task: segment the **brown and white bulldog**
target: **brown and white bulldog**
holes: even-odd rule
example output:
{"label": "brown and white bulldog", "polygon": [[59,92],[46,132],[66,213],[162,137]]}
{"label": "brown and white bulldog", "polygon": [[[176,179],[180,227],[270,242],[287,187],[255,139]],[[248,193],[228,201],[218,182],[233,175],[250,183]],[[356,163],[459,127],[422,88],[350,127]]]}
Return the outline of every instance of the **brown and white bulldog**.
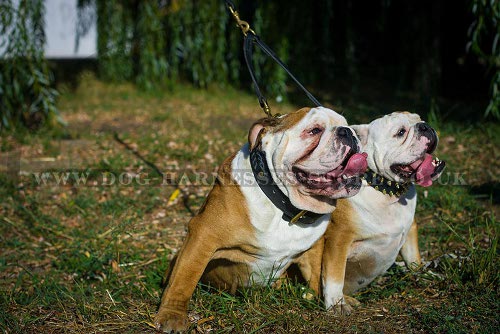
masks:
{"label": "brown and white bulldog", "polygon": [[[362,189],[356,196],[338,201],[336,210],[331,214],[331,223],[322,239],[310,251],[305,253],[300,260],[306,263],[310,263],[312,272],[304,275],[314,282],[318,280],[317,276],[321,272],[325,306],[337,314],[349,314],[352,310],[351,304],[357,304],[356,300],[348,295],[367,285],[384,272],[395,262],[397,256],[400,252],[406,265],[419,265],[421,261],[418,245],[417,226],[414,217],[417,199],[414,183],[426,187],[431,185],[433,180],[439,177],[445,166],[444,162],[433,158],[431,154],[437,146],[438,138],[435,131],[417,115],[406,112],[396,112],[375,120],[369,124],[353,126],[362,144],[362,151],[368,154],[368,170],[364,177]],[[322,268],[317,265],[317,255],[323,253]]]}
{"label": "brown and white bulldog", "polygon": [[248,142],[241,150],[224,161],[219,170],[217,181],[199,212],[189,223],[187,236],[176,258],[172,263],[168,277],[168,284],[163,294],[160,307],[154,321],[158,330],[178,332],[187,329],[187,306],[199,280],[219,288],[227,289],[234,293],[237,287],[253,284],[268,284],[276,280],[298,255],[310,248],[325,233],[330,216],[336,205],[336,199],[355,195],[361,186],[360,175],[366,168],[366,155],[359,153],[359,143],[353,131],[348,127],[345,119],[334,111],[321,107],[312,109],[305,108],[278,118],[265,118],[255,123],[249,133]]}

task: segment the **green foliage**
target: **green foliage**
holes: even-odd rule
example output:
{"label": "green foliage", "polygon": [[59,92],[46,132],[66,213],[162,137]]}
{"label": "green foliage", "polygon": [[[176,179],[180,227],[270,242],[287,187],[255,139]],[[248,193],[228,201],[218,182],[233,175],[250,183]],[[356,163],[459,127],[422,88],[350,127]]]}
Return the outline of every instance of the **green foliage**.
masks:
{"label": "green foliage", "polygon": [[[309,89],[311,84],[325,92],[323,102],[342,105],[337,96],[348,90],[349,100],[356,101],[355,96],[380,91],[386,86],[397,95],[410,91],[415,92],[408,96],[421,109],[428,108],[431,100],[441,94],[447,95],[464,87],[469,78],[481,83],[482,77],[474,73],[456,80],[451,73],[463,59],[459,51],[446,51],[462,49],[468,38],[455,29],[469,26],[468,16],[469,4],[459,4],[450,11],[438,1],[428,5],[415,1],[406,6],[394,1],[374,1],[365,9],[360,2],[350,1],[266,1],[234,1],[240,15],[285,62]],[[84,35],[92,21],[82,8],[96,6],[99,69],[101,78],[111,81],[131,81],[146,90],[168,87],[185,80],[205,89],[214,83],[248,89],[251,85],[241,50],[243,36],[225,7],[224,1],[216,0],[197,1],[193,0],[147,1],[109,0],[78,0],[80,11],[77,38]],[[479,63],[488,65],[492,72],[491,101],[485,113],[492,116],[500,115],[500,87],[498,35],[499,1],[473,0],[473,10],[476,20],[470,30],[471,38],[470,49],[481,58]],[[297,104],[311,104],[293,94],[295,90],[283,71],[257,49],[254,54],[255,67],[264,95],[271,99],[282,100],[289,93]],[[456,28],[445,30],[442,35],[434,33],[440,28],[440,17],[446,14],[456,17]],[[474,85],[473,93],[483,94],[479,85]],[[370,12],[369,19],[359,15],[361,11]],[[287,93],[287,82],[291,89]]]}
{"label": "green foliage", "polygon": [[471,40],[468,46],[480,59],[484,63],[494,72],[491,83],[491,98],[484,115],[486,116],[490,115],[497,119],[500,119],[500,47],[499,43],[500,35],[500,1],[488,0],[474,0],[472,4],[472,12],[475,18],[469,30]]}
{"label": "green foliage", "polygon": [[228,82],[229,71],[226,56],[227,49],[226,34],[227,23],[229,19],[223,1],[208,1],[198,2],[190,0],[186,1],[172,1],[167,10],[166,21],[169,58],[171,61],[169,74],[171,78],[176,79],[178,75],[187,78],[197,86],[206,87],[210,84],[216,82],[223,84]]}
{"label": "green foliage", "polygon": [[139,86],[147,90],[151,90],[154,84],[163,85],[167,84],[168,79],[166,75],[167,69],[167,60],[164,52],[165,48],[164,29],[162,23],[162,17],[156,1],[151,0],[149,1],[141,1],[139,5],[139,10],[137,27],[138,35],[138,42],[139,72],[136,80]]}
{"label": "green foliage", "polygon": [[132,11],[130,7],[125,6],[124,1],[114,0],[107,1],[97,1],[97,34],[98,32],[97,46],[99,65],[99,73],[102,78],[111,81],[122,81],[132,79],[132,65],[131,50],[132,42],[131,37],[133,24],[132,19]]}
{"label": "green foliage", "polygon": [[0,108],[1,114],[0,129],[9,128],[19,125],[23,125],[32,128],[37,128],[41,123],[57,118],[60,122],[55,104],[57,95],[57,91],[51,87],[52,81],[52,76],[44,56],[45,37],[44,32],[44,4],[42,0],[20,1],[18,6],[14,5],[12,1],[3,1],[0,5],[0,46],[3,50],[0,56]]}
{"label": "green foliage", "polygon": [[[492,79],[491,84],[491,99],[485,111],[485,116],[488,116],[490,114],[496,118],[496,119],[500,119],[500,65],[497,66],[497,70]],[[498,57],[497,62],[500,64],[500,57]]]}
{"label": "green foliage", "polygon": [[[280,103],[286,96],[286,80],[288,76],[285,71],[266,55],[256,49],[254,63],[255,71],[263,90],[264,95],[269,98],[274,98]],[[254,29],[259,32],[263,32],[280,31],[279,26],[280,22],[268,18],[273,17],[277,17],[279,13],[279,9],[277,5],[272,2],[266,2],[257,8],[255,15]],[[288,39],[286,34],[282,34],[278,36],[270,36],[272,40],[277,43],[271,46],[275,51],[279,58],[286,64],[288,59],[289,50],[288,45]]]}
{"label": "green foliage", "polygon": [[[224,2],[215,0],[199,2],[192,0],[182,0],[172,1],[165,5],[160,4],[156,1],[123,1],[119,0],[105,1],[80,0],[78,4],[81,13],[86,8],[95,4],[97,9],[98,48],[99,70],[101,78],[115,82],[133,80],[145,90],[150,90],[168,85],[180,79],[187,79],[196,86],[205,88],[214,83],[240,85],[241,74],[246,68],[241,56],[242,37],[228,13]],[[266,74],[261,76],[266,96],[282,98],[286,97],[285,72],[265,56],[257,52],[255,58],[256,71]],[[255,13],[255,27],[259,30],[268,31],[277,30],[279,22],[268,19],[268,15],[277,16],[278,6],[265,2]],[[277,54],[286,62],[288,53],[288,40],[285,34],[273,39]],[[87,19],[85,15],[78,29],[83,35]]]}

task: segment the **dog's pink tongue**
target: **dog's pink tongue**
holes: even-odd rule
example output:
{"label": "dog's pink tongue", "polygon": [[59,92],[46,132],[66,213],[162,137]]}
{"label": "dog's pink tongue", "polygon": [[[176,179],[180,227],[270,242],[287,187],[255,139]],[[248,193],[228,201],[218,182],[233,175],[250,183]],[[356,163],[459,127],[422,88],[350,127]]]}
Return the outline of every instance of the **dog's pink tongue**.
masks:
{"label": "dog's pink tongue", "polygon": [[367,153],[362,152],[364,153],[356,153],[350,157],[346,165],[341,174],[341,175],[345,175],[349,177],[362,174],[366,171],[367,167]]}
{"label": "dog's pink tongue", "polygon": [[432,181],[431,176],[434,171],[435,168],[432,163],[433,159],[433,157],[429,154],[425,154],[424,160],[423,161],[417,169],[416,172],[416,183],[421,186],[426,187],[432,185]]}

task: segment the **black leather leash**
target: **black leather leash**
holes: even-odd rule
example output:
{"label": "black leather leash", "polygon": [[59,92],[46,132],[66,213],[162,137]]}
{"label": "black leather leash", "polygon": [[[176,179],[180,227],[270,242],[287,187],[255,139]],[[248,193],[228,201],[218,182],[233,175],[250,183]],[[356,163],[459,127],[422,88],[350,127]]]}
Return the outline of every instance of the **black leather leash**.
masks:
{"label": "black leather leash", "polygon": [[254,71],[252,58],[253,52],[253,44],[257,44],[262,51],[276,62],[294,81],[303,91],[306,95],[316,106],[321,107],[322,105],[299,81],[290,71],[287,67],[274,52],[271,48],[267,46],[253,30],[249,26],[248,22],[241,20],[238,13],[235,9],[234,4],[229,0],[224,0],[229,11],[235,20],[238,27],[242,30],[244,37],[244,46],[243,48],[245,61],[250,74],[259,103],[261,107],[268,117],[273,117],[268,103],[258,84]]}
{"label": "black leather leash", "polygon": [[[283,212],[282,219],[292,224],[297,223],[312,224],[323,215],[296,208],[291,202],[289,198],[281,191],[273,179],[268,167],[264,152],[254,148],[250,153],[250,160],[252,169],[257,183],[266,196],[270,199],[277,208]],[[255,73],[253,63],[253,45],[257,44],[262,51],[276,62],[294,81],[304,92],[311,101],[318,107],[322,106],[319,102],[299,81],[290,71],[287,67],[274,52],[271,48],[267,46],[251,28],[247,22],[240,19],[233,3],[229,0],[225,0],[226,6],[236,22],[237,26],[241,29],[244,36],[243,51],[246,64],[249,71],[260,106],[268,117],[277,117],[280,115],[273,115],[267,101],[259,86]]]}

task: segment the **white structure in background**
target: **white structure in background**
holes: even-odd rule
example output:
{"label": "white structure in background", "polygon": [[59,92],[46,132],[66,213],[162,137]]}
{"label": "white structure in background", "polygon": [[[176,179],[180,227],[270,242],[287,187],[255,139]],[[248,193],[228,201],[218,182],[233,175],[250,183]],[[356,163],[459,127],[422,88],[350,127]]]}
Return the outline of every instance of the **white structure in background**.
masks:
{"label": "white structure in background", "polygon": [[80,38],[78,51],[75,53],[77,17],[77,0],[45,0],[45,7],[46,11],[45,18],[45,26],[46,40],[45,53],[47,58],[94,58],[97,56],[96,47],[96,22],[94,21],[91,27],[86,35]]}

